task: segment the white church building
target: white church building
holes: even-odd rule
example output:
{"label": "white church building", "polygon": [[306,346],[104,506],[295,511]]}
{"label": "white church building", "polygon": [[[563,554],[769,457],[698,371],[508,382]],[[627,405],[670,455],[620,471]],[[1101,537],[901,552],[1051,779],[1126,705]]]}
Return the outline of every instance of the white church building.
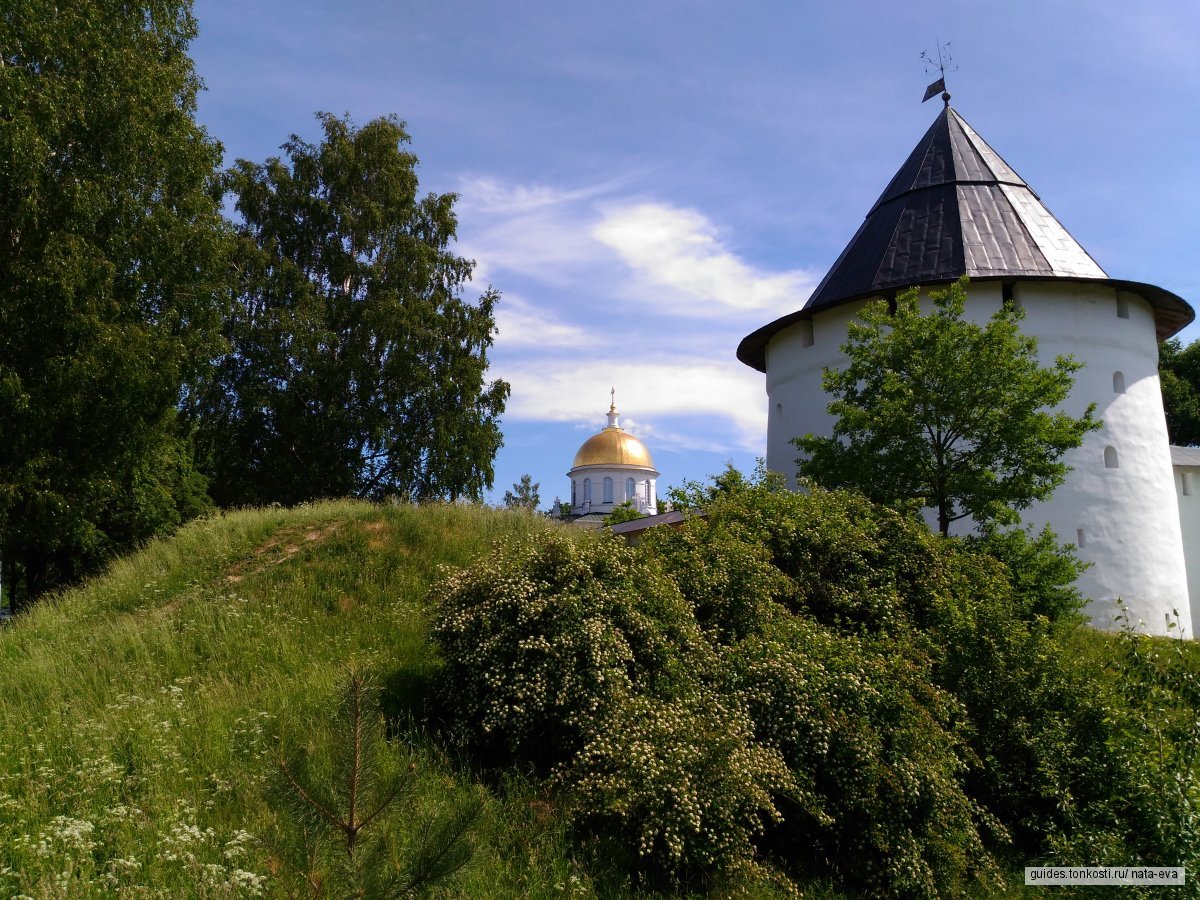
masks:
{"label": "white church building", "polygon": [[1104,425],[1064,458],[1072,471],[1050,499],[1025,511],[1022,522],[1039,530],[1046,522],[1092,566],[1078,580],[1094,625],[1111,629],[1121,603],[1153,633],[1165,634],[1171,621],[1189,638],[1200,615],[1200,449],[1169,447],[1157,368],[1158,345],[1194,320],[1194,310],[1180,297],[1157,286],[1110,277],[1045,207],[1037,193],[951,108],[946,93],[944,109],[866,215],[862,225],[805,305],[744,337],[737,350],[739,360],[765,374],[769,408],[767,467],[792,479],[796,472],[794,436],[831,433],[833,423],[821,385],[823,367],[844,368],[847,327],[870,298],[888,297],[911,286],[934,287],[970,276],[966,316],[982,323],[1006,301],[1025,308],[1022,330],[1036,337],[1043,360],[1069,353],[1084,365],[1063,408],[1077,417],[1093,402]]}
{"label": "white church building", "polygon": [[657,479],[660,474],[655,468],[649,451],[641,441],[620,427],[614,395],[607,417],[607,426],[587,439],[578,449],[568,474],[571,484],[570,508],[572,517],[579,518],[590,516],[602,518],[612,513],[614,508],[628,502],[641,514],[651,515],[657,512]]}

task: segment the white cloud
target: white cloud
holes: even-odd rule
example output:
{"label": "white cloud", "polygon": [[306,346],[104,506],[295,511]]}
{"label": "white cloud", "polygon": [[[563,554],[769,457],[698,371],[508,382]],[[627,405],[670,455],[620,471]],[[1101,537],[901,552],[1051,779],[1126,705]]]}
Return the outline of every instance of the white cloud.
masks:
{"label": "white cloud", "polygon": [[596,239],[615,250],[623,261],[650,285],[665,287],[677,293],[680,300],[690,304],[693,313],[704,309],[693,306],[696,300],[713,301],[733,310],[798,309],[817,283],[812,273],[806,270],[791,270],[775,274],[759,271],[725,248],[713,223],[697,211],[650,203],[612,208],[594,227],[592,232]]}
{"label": "white cloud", "polygon": [[564,347],[581,346],[585,339],[585,332],[577,326],[561,321],[557,316],[542,309],[511,293],[505,293],[496,309],[497,335],[496,343],[499,348],[527,347]]}
{"label": "white cloud", "polygon": [[470,176],[461,178],[458,189],[460,200],[456,205],[460,214],[482,214],[520,215],[574,204],[593,199],[611,191],[618,183],[602,184],[567,190],[541,184],[506,184],[492,177],[480,176]]}
{"label": "white cloud", "polygon": [[[766,413],[762,375],[736,363],[718,364],[681,354],[678,358],[643,362],[618,359],[579,362],[566,358],[524,358],[496,366],[496,374],[512,383],[512,390],[505,416],[519,420],[544,420],[578,422],[600,429],[608,407],[610,387],[616,387],[617,408],[633,412],[639,435],[654,435],[657,446],[672,444],[681,449],[746,450],[760,453],[765,445]],[[690,427],[686,437],[670,426],[670,419],[700,417],[699,427]]]}
{"label": "white cloud", "polygon": [[510,422],[570,422],[589,432],[602,427],[612,385],[631,431],[663,450],[761,454],[765,445],[766,406],[762,375],[737,363],[732,351],[741,335],[782,311],[797,309],[812,288],[812,275],[800,269],[769,273],[736,255],[722,242],[717,224],[695,210],[619,197],[620,183],[566,189],[545,185],[509,185],[495,179],[477,178],[461,183],[460,252],[473,257],[504,295],[497,309],[498,336],[492,359],[493,373],[513,385],[505,416]]}
{"label": "white cloud", "polygon": [[583,201],[590,191],[563,191],[543,186],[504,186],[494,181],[477,180],[464,187],[464,191],[478,189],[479,193],[465,194],[459,210],[460,221],[458,253],[476,261],[475,282],[495,281],[502,289],[505,273],[517,273],[546,285],[561,287],[577,283],[597,260],[599,247],[589,233],[584,217],[590,216],[590,206]]}
{"label": "white cloud", "polygon": [[718,227],[699,211],[661,203],[614,199],[613,195],[623,184],[619,180],[567,190],[545,185],[508,185],[492,178],[472,178],[461,183],[459,252],[477,261],[476,282],[492,281],[503,289],[506,274],[515,274],[552,287],[579,292],[582,287],[604,295],[605,301],[647,312],[687,316],[690,321],[765,311],[774,314],[799,308],[817,283],[810,270],[763,271],[730,251],[721,240]]}

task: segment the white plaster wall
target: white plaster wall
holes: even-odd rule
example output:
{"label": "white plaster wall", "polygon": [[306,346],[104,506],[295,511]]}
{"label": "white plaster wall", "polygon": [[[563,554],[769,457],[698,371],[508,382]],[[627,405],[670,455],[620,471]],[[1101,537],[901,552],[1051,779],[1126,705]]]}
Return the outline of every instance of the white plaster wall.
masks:
{"label": "white plaster wall", "polygon": [[[1178,466],[1174,470],[1184,555],[1187,571],[1189,597],[1191,601],[1191,614],[1193,627],[1200,622],[1200,467],[1186,467]],[[1187,478],[1189,494],[1184,493],[1184,478]]]}
{"label": "white plaster wall", "polygon": [[[1117,318],[1117,292],[1109,286],[1061,282],[1018,282],[1013,297],[1027,311],[1023,329],[1038,338],[1042,364],[1069,353],[1085,364],[1063,409],[1076,417],[1093,401],[1104,426],[1064,459],[1074,469],[1049,501],[1034,506],[1023,515],[1024,523],[1038,527],[1049,523],[1064,543],[1084,538],[1078,554],[1093,566],[1079,579],[1079,588],[1091,601],[1087,610],[1096,625],[1111,629],[1120,598],[1151,633],[1164,633],[1173,610],[1179,610],[1179,625],[1190,637],[1192,619],[1177,502],[1157,373],[1157,349],[1152,310],[1139,296],[1124,295],[1130,317]],[[797,323],[773,337],[767,349],[768,467],[794,480],[796,451],[790,438],[810,432],[827,435],[833,426],[821,384],[822,367],[845,365],[846,326],[864,305],[858,302],[816,314],[811,326],[812,344],[807,347],[808,323]],[[983,323],[1003,302],[999,283],[983,282],[970,286],[966,316]],[[1118,453],[1119,469],[1104,468],[1104,447],[1112,445]],[[1124,373],[1126,393],[1113,393],[1113,371]],[[967,531],[972,525],[964,520],[956,530]]]}
{"label": "white plaster wall", "polygon": [[[1111,628],[1121,602],[1153,633],[1165,633],[1171,620],[1188,636],[1194,635],[1175,486],[1157,369],[1158,354],[1152,307],[1138,296],[1123,294],[1129,318],[1118,318],[1118,292],[1102,285],[1039,282],[1018,284],[1014,297],[1026,308],[1025,330],[1039,338],[1039,355],[1046,364],[1056,355],[1069,353],[1085,364],[1063,409],[1077,416],[1093,401],[1104,424],[1063,459],[1073,469],[1051,499],[1028,510],[1023,519],[1036,526],[1048,522],[1063,541],[1076,542],[1082,537],[1079,555],[1093,566],[1079,578],[1079,588],[1091,601],[1087,611],[1098,626]],[[1105,468],[1105,447],[1115,448],[1120,468]],[[1122,372],[1127,390],[1114,392],[1113,374]]]}
{"label": "white plaster wall", "polygon": [[[656,480],[659,474],[656,470],[632,466],[580,466],[569,471],[568,476],[575,485],[574,502],[571,509],[573,515],[583,515],[589,513],[607,514],[626,501],[626,480],[633,476],[638,493],[635,497],[635,508],[640,512],[651,514],[657,513]],[[613,479],[613,502],[604,504],[603,483],[605,476]],[[585,478],[591,479],[591,505],[584,503],[583,483]],[[649,496],[645,497],[645,482],[649,478]]]}
{"label": "white plaster wall", "polygon": [[827,412],[828,398],[822,390],[822,372],[825,367],[841,368],[848,361],[840,348],[846,339],[847,327],[865,304],[853,302],[816,315],[812,321],[795,323],[773,337],[766,348],[766,386],[768,397],[767,467],[786,476],[789,484],[795,487],[797,449],[791,442],[792,438],[809,434],[827,434],[832,431],[833,419]]}

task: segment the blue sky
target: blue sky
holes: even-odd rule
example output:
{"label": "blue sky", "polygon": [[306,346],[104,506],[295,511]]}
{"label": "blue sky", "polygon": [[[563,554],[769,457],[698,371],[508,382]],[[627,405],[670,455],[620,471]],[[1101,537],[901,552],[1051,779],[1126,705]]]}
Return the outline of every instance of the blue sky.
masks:
{"label": "blue sky", "polygon": [[[424,191],[459,193],[459,253],[477,260],[476,284],[503,292],[491,370],[512,384],[493,500],[527,471],[540,483],[543,502],[570,493],[565,473],[579,444],[602,426],[612,385],[624,425],[648,443],[666,486],[718,472],[727,460],[748,471],[765,451],[766,401],[762,376],[735,360],[736,343],[749,331],[801,306],[941,107],[918,102],[929,80],[919,54],[949,40],[956,70],[947,74],[954,107],[1017,170],[1110,276],[1162,285],[1200,307],[1200,2],[1182,0],[1147,3],[1023,0],[934,4],[728,0],[486,3],[445,0],[436,3],[197,0],[200,34],[191,51],[206,86],[198,118],[225,146],[226,161],[274,156],[291,133],[317,141],[316,110],[350,114],[358,124],[392,113],[408,123]],[[1200,339],[1200,325],[1181,336]]]}

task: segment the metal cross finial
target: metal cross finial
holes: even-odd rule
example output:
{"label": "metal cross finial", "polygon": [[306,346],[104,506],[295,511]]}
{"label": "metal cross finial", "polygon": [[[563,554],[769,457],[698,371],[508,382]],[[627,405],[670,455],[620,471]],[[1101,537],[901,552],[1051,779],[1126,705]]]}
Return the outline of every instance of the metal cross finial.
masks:
{"label": "metal cross finial", "polygon": [[615,386],[610,389],[611,402],[610,407],[615,409]]}

